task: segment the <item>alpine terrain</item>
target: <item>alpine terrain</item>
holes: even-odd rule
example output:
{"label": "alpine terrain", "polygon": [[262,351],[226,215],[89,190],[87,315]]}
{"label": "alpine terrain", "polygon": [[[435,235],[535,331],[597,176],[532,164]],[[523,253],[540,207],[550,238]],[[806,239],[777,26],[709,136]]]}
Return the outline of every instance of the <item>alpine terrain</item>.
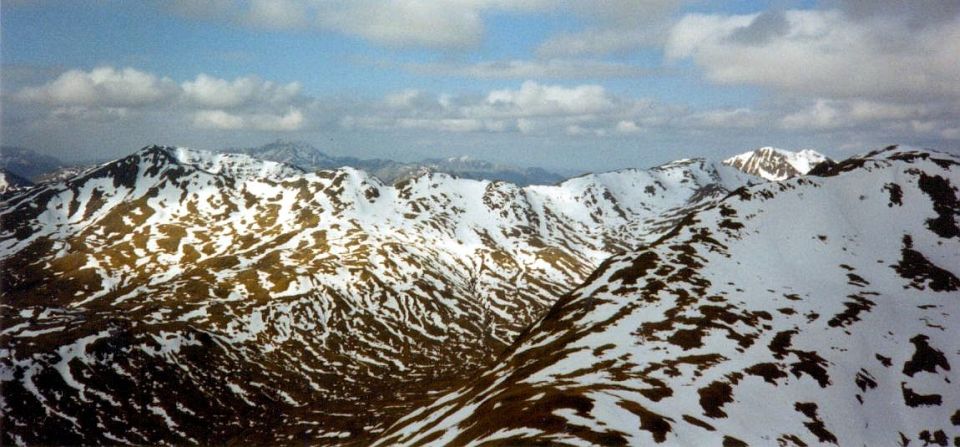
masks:
{"label": "alpine terrain", "polygon": [[32,185],[30,181],[5,169],[0,168],[0,193],[4,193],[8,190],[26,187]]}
{"label": "alpine terrain", "polygon": [[814,169],[809,176],[738,189],[720,202],[689,215],[663,237],[606,261],[580,286],[563,296],[506,351],[495,365],[394,424],[378,439],[377,445],[790,445],[960,445],[960,295],[959,158],[943,153],[892,147]]}
{"label": "alpine terrain", "polygon": [[734,167],[746,173],[773,181],[778,181],[806,174],[816,166],[822,163],[833,163],[827,157],[815,151],[808,149],[795,152],[769,147],[763,147],[756,150],[743,153],[724,160],[723,164]]}
{"label": "alpine terrain", "polygon": [[82,444],[367,443],[392,422],[487,367],[564,293],[581,283],[608,257],[659,241],[687,216],[758,180],[725,166],[698,159],[679,161],[645,171],[633,169],[581,176],[553,186],[519,186],[509,183],[455,178],[443,173],[426,172],[391,185],[354,168],[307,172],[295,166],[238,154],[223,154],[151,145],[129,156],[53,181],[3,195],[0,204],[0,260],[2,267],[0,374],[3,444]]}

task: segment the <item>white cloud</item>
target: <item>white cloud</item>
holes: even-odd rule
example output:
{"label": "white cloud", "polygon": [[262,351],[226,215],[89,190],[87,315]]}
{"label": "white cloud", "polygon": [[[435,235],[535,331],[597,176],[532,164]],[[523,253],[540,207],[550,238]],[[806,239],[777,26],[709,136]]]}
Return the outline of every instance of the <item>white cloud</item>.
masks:
{"label": "white cloud", "polygon": [[296,82],[280,85],[254,77],[241,77],[230,81],[209,76],[205,74],[200,74],[192,81],[182,83],[184,98],[202,107],[213,108],[229,108],[252,104],[287,104],[299,97],[301,90],[301,85]]}
{"label": "white cloud", "polygon": [[624,120],[618,122],[616,126],[616,131],[623,134],[631,134],[639,132],[642,130],[634,121]]}
{"label": "white cloud", "polygon": [[536,130],[536,126],[533,121],[525,118],[521,118],[516,120],[516,127],[520,132],[525,134],[533,132]]}
{"label": "white cloud", "polygon": [[228,130],[238,130],[242,129],[268,131],[292,131],[300,129],[305,121],[302,111],[295,109],[291,109],[286,114],[267,114],[263,113],[243,114],[230,113],[222,110],[203,110],[193,113],[193,126],[203,129]]}
{"label": "white cloud", "polygon": [[243,119],[239,116],[231,114],[221,110],[204,110],[195,112],[193,122],[194,126],[200,128],[225,130],[240,129],[243,127]]}
{"label": "white cloud", "polygon": [[763,124],[763,119],[757,113],[748,108],[737,108],[735,109],[720,109],[694,113],[688,117],[688,121],[691,125],[703,127],[718,128],[753,128]]}
{"label": "white cloud", "polygon": [[299,109],[292,109],[282,115],[260,114],[251,115],[247,120],[252,122],[252,127],[257,130],[276,131],[291,131],[301,129],[304,123],[304,115]]}
{"label": "white cloud", "polygon": [[[346,128],[391,129],[420,129],[450,132],[504,132],[515,131],[524,133],[543,132],[565,128],[570,125],[597,124],[606,121],[605,116],[625,109],[629,105],[620,104],[599,85],[581,85],[570,87],[526,81],[517,88],[494,90],[482,96],[465,95],[461,96],[433,95],[417,90],[404,90],[389,94],[381,101],[382,106],[358,110],[342,119],[340,124]],[[607,124],[614,125],[616,120]]]}
{"label": "white cloud", "polygon": [[518,90],[499,90],[491,91],[483,104],[469,109],[468,113],[475,114],[488,114],[498,116],[536,116],[577,115],[598,113],[611,109],[614,104],[613,99],[608,95],[603,87],[598,85],[582,85],[570,88],[559,86],[543,85],[533,81],[525,81]]}
{"label": "white cloud", "polygon": [[24,101],[55,105],[133,107],[150,105],[174,96],[179,88],[168,78],[159,78],[155,75],[130,68],[118,70],[111,67],[99,67],[87,72],[80,70],[69,70],[48,83],[34,87],[26,87],[17,94],[18,98]]}
{"label": "white cloud", "polygon": [[86,122],[95,122],[106,123],[127,118],[132,114],[129,109],[121,107],[111,107],[93,108],[85,106],[59,106],[50,111],[50,117],[59,120],[72,120]]}
{"label": "white cloud", "polygon": [[15,94],[14,98],[26,104],[39,106],[46,109],[47,118],[57,121],[75,121],[118,122],[146,114],[186,115],[192,117],[190,124],[201,129],[284,131],[298,130],[306,125],[307,119],[301,108],[314,100],[302,95],[300,83],[279,84],[252,76],[226,80],[200,73],[195,79],[178,85],[168,78],[130,68],[99,67],[88,72],[76,69],[67,71],[47,83],[23,88]]}
{"label": "white cloud", "polygon": [[954,122],[956,116],[960,115],[960,104],[931,103],[927,104],[887,102],[858,99],[837,99],[819,98],[810,103],[793,107],[792,111],[783,115],[779,122],[780,127],[791,130],[813,130],[858,129],[865,131],[888,130],[893,129],[908,133],[925,134],[931,136],[940,134]]}
{"label": "white cloud", "polygon": [[579,79],[624,78],[641,77],[659,73],[658,71],[623,63],[594,60],[550,59],[546,60],[523,60],[485,61],[467,65],[443,63],[414,63],[401,65],[403,69],[418,74],[449,76],[483,79]]}
{"label": "white cloud", "polygon": [[506,125],[503,121],[497,120],[484,120],[465,118],[418,119],[410,118],[402,118],[397,121],[397,127],[408,129],[418,129],[433,130],[449,132],[471,132],[486,131],[501,132],[506,129]]}
{"label": "white cloud", "polygon": [[[763,17],[759,14],[747,15],[687,15],[672,28],[666,48],[666,55],[672,59],[691,58],[705,70],[708,79],[722,84],[750,84],[766,86],[790,93],[818,95],[837,98],[850,97],[960,96],[960,18],[909,32],[888,21],[854,21],[839,11],[795,10],[783,13],[784,29],[770,29],[750,41],[734,38]],[[894,44],[889,44],[881,36],[891,34],[900,37]]]}
{"label": "white cloud", "polygon": [[551,85],[526,80],[518,88],[493,90],[484,95],[438,96],[415,90],[406,90],[386,95],[380,107],[373,107],[351,113],[340,121],[343,128],[384,130],[397,129],[416,129],[449,132],[515,132],[541,135],[567,133],[573,135],[589,134],[601,136],[616,132],[629,133],[641,131],[644,123],[654,122],[649,101],[617,98],[606,91],[602,86],[587,84],[573,86]]}
{"label": "white cloud", "polygon": [[827,129],[841,127],[843,124],[840,119],[841,115],[840,111],[834,106],[832,101],[820,99],[811,107],[783,117],[781,121],[783,127],[789,129]]}

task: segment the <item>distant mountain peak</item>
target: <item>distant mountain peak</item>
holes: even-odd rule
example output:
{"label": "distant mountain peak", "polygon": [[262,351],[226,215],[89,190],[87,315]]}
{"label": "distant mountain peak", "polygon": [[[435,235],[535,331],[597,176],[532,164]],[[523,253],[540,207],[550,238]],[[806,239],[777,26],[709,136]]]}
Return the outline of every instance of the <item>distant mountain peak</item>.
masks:
{"label": "distant mountain peak", "polygon": [[418,162],[406,162],[383,159],[363,159],[355,157],[333,156],[325,153],[308,143],[278,140],[262,146],[249,148],[230,148],[220,151],[226,153],[240,153],[261,159],[285,163],[309,171],[333,169],[348,166],[363,170],[389,184],[420,175],[425,171],[442,172],[458,177],[481,180],[506,181],[523,186],[533,184],[554,184],[565,179],[561,175],[538,168],[526,168],[480,160],[467,155],[422,160]]}
{"label": "distant mountain peak", "polygon": [[774,181],[779,181],[796,176],[805,175],[818,164],[829,161],[827,157],[811,149],[805,149],[795,152],[767,146],[752,151],[746,152],[724,160],[723,163],[750,174]]}
{"label": "distant mountain peak", "polygon": [[39,153],[35,151],[18,147],[8,146],[2,146],[0,149],[0,168],[23,179],[35,182],[39,176],[53,171],[64,166],[63,162],[57,158]]}

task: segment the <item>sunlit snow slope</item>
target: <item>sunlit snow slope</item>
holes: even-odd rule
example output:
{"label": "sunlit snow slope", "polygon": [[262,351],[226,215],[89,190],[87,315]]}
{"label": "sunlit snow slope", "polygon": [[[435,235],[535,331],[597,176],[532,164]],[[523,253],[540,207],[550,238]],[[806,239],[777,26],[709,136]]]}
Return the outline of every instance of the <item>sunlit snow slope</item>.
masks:
{"label": "sunlit snow slope", "polygon": [[3,287],[0,344],[3,442],[55,444],[126,443],[138,444],[185,443],[363,442],[436,391],[486,366],[563,293],[583,281],[606,257],[660,237],[691,211],[709,205],[748,181],[739,171],[700,160],[686,160],[647,170],[629,170],[579,177],[555,186],[518,187],[508,183],[459,179],[443,174],[425,174],[389,187],[363,172],[348,168],[310,173],[282,164],[248,157],[152,146],[125,158],[80,173],[64,181],[42,184],[4,197],[0,209],[0,257]]}
{"label": "sunlit snow slope", "polygon": [[960,161],[956,156],[919,150],[890,148],[845,161],[810,176],[738,190],[718,205],[689,216],[670,234],[642,249],[609,259],[581,286],[562,298],[543,318],[526,331],[494,367],[394,424],[379,440],[379,445],[594,445],[862,445],[960,445],[960,202]]}

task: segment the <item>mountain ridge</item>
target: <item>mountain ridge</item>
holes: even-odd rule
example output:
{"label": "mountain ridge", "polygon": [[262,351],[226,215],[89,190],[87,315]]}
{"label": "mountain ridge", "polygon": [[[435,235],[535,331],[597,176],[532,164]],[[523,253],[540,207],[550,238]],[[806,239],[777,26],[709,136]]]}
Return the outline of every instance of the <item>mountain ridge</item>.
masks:
{"label": "mountain ridge", "polygon": [[348,166],[367,171],[389,184],[426,172],[442,172],[465,178],[480,180],[505,181],[523,186],[534,184],[554,184],[566,179],[560,175],[541,168],[522,168],[473,159],[467,156],[443,158],[427,159],[417,162],[405,162],[383,159],[363,159],[355,157],[343,157],[331,156],[306,143],[288,142],[280,140],[259,147],[245,148],[227,148],[221,152],[240,153],[263,159],[286,163],[308,170],[325,170]]}
{"label": "mountain ridge", "polygon": [[[354,168],[305,173],[283,164],[173,147],[151,146],[61,182],[42,184],[4,198],[0,212],[0,256],[4,294],[0,348],[9,354],[0,360],[0,380],[8,407],[3,424],[24,442],[206,443],[232,439],[250,442],[361,442],[445,381],[456,379],[486,364],[549,305],[551,300],[586,277],[606,256],[658,237],[691,209],[700,207],[753,180],[729,168],[698,159],[646,171],[607,173],[573,179],[556,186],[535,185],[524,188],[509,183],[459,179],[443,173],[427,173],[390,185]],[[140,378],[161,375],[147,388]],[[105,430],[90,424],[70,421],[103,421]],[[271,414],[270,418],[249,418],[248,414]]]}
{"label": "mountain ridge", "polygon": [[950,365],[960,361],[951,329],[960,324],[960,271],[960,237],[955,230],[960,211],[957,201],[960,161],[954,155],[892,147],[843,161],[823,177],[804,177],[737,189],[724,200],[689,215],[669,233],[641,249],[608,259],[581,285],[560,299],[540,320],[523,333],[497,364],[401,419],[383,434],[374,445],[517,444],[627,444],[754,445],[776,441],[784,445],[905,443],[911,441],[946,444],[957,430],[960,396],[952,383],[960,379]]}

